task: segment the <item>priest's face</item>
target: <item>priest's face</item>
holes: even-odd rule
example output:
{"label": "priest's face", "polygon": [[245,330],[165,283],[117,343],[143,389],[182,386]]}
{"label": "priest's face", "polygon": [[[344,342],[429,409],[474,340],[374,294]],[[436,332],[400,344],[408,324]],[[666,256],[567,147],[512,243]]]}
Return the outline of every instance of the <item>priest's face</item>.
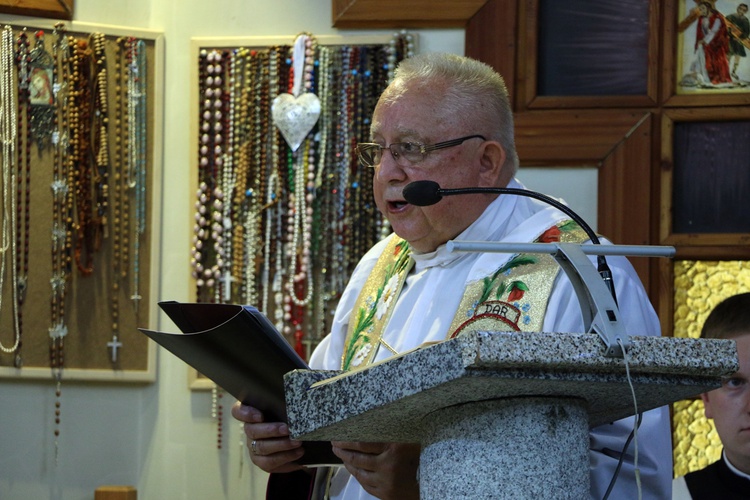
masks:
{"label": "priest's face", "polygon": [[750,330],[745,334],[732,338],[736,341],[739,360],[739,370],[724,381],[721,388],[702,395],[705,407],[706,418],[713,418],[717,430],[729,462],[744,473],[750,474]]}
{"label": "priest's face", "polygon": [[[429,180],[437,182],[441,188],[476,187],[487,187],[497,184],[497,171],[489,166],[486,151],[488,144],[497,156],[498,143],[472,137],[458,145],[428,152],[414,162],[402,156],[395,158],[392,150],[383,149],[380,161],[374,168],[374,198],[379,209],[389,221],[395,233],[409,242],[417,253],[430,252],[459,234],[478,218],[494,197],[488,195],[448,196],[433,206],[419,207],[405,203],[402,193],[403,188],[415,180]],[[372,142],[387,148],[393,144],[408,143],[419,145],[430,145],[477,134],[486,136],[484,131],[472,129],[466,117],[449,111],[441,104],[445,98],[445,86],[437,85],[420,86],[416,88],[396,87],[392,84],[384,93],[374,111],[371,129]]]}

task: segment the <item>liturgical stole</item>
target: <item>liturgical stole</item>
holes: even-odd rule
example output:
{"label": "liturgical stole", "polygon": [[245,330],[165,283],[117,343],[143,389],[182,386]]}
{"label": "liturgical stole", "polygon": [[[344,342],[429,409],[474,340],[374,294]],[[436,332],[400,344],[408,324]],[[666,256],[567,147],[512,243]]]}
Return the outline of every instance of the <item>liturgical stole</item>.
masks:
{"label": "liturgical stole", "polygon": [[[541,331],[552,286],[560,267],[550,254],[532,254],[520,253],[511,257],[488,275],[472,279],[465,284],[463,296],[446,336],[446,340],[466,331]],[[407,276],[414,264],[408,243],[394,235],[377,261],[355,303],[342,357],[342,370],[350,370],[369,365],[375,357],[381,343],[387,345],[381,338]],[[534,240],[540,243],[564,242],[580,243],[590,238],[574,221],[566,220],[550,227]]]}

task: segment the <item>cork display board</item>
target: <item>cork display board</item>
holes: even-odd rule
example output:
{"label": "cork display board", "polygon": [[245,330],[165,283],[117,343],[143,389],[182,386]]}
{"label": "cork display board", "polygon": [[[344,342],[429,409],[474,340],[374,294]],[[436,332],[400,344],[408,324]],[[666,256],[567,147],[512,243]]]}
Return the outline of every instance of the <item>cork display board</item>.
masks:
{"label": "cork display board", "polygon": [[[416,41],[410,33],[400,32],[389,35],[367,36],[316,36],[310,33],[277,37],[193,38],[191,54],[191,79],[194,91],[191,126],[194,198],[190,208],[196,215],[192,221],[191,272],[196,301],[254,305],[269,318],[303,359],[307,359],[316,345],[329,331],[332,315],[349,276],[362,254],[391,230],[374,205],[372,194],[372,171],[359,163],[354,146],[369,139],[369,118],[398,61],[412,54]],[[215,389],[211,381],[190,369],[189,384],[194,389]]]}
{"label": "cork display board", "polygon": [[161,183],[161,103],[163,63],[163,41],[159,33],[78,23],[38,25],[8,25],[3,33],[2,64],[11,68],[9,81],[13,95],[2,95],[3,104],[14,110],[12,118],[3,123],[3,134],[12,134],[12,145],[3,154],[12,161],[3,165],[0,214],[5,231],[0,238],[9,248],[2,254],[0,312],[0,378],[149,382],[155,379],[155,346],[136,329],[155,321],[154,296],[156,245],[160,222],[159,195]]}

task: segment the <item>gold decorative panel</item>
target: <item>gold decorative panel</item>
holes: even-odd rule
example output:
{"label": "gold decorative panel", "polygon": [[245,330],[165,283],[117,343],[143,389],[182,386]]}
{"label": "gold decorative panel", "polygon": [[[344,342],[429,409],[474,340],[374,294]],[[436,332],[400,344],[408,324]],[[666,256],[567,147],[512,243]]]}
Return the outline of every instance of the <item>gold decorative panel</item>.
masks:
{"label": "gold decorative panel", "polygon": [[[715,306],[728,297],[750,291],[750,261],[676,261],[674,265],[674,337],[698,338],[704,321]],[[685,400],[673,403],[673,442],[674,476],[677,477],[702,468],[720,458],[722,446],[712,420],[705,419],[703,402],[699,399]]]}

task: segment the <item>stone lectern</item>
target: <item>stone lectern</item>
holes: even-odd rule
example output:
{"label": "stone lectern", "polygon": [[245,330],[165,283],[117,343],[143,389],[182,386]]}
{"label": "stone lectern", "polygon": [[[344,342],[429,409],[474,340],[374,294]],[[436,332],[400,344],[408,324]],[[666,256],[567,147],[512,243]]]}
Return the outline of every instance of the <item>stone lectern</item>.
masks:
{"label": "stone lectern", "polygon": [[540,498],[552,491],[560,492],[560,498],[587,498],[589,489],[588,428],[636,414],[632,394],[634,390],[639,413],[719,387],[721,378],[739,369],[734,341],[631,336],[627,357],[632,390],[627,376],[624,359],[605,356],[605,348],[597,334],[470,332],[448,341],[414,350],[360,370],[338,374],[328,371],[298,370],[286,374],[285,380],[289,428],[294,439],[393,442],[417,442],[422,444],[419,473],[421,498]]}
{"label": "stone lectern", "polygon": [[551,253],[568,277],[578,297],[586,333],[466,332],[451,340],[411,351],[359,370],[344,373],[297,370],[284,375],[289,428],[294,439],[422,443],[419,472],[421,498],[545,498],[553,490],[556,497],[578,499],[589,497],[589,428],[672,403],[720,386],[721,378],[739,369],[735,341],[644,336],[624,331],[615,299],[587,254],[673,256],[674,248],[611,245],[529,244],[448,241],[451,251]]}

